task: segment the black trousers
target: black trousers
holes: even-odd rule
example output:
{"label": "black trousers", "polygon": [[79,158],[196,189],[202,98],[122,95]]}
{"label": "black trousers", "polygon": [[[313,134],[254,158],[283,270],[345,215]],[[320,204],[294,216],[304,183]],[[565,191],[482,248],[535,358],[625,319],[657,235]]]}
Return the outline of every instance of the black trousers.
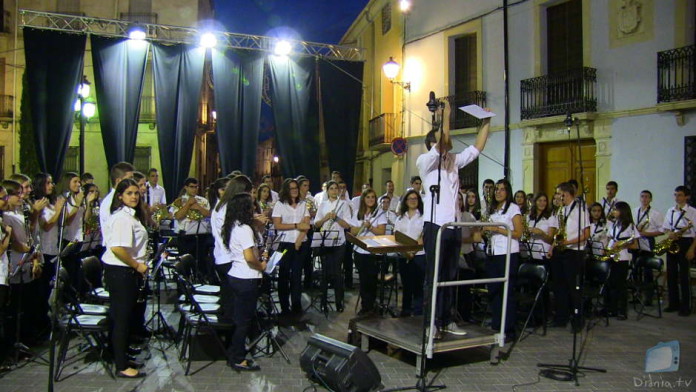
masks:
{"label": "black trousers", "polygon": [[213,264],[209,255],[209,251],[213,244],[212,235],[208,233],[203,234],[193,235],[181,235],[177,238],[179,255],[190,254],[195,257],[197,270],[197,274],[209,281],[211,280],[213,272]]}
{"label": "black trousers", "polygon": [[354,267],[353,252],[353,246],[347,243],[343,246],[342,246],[344,254],[343,259],[343,267],[344,279],[345,287],[349,289],[353,289],[353,271]]}
{"label": "black trousers", "polygon": [[313,236],[313,231],[309,230],[306,237],[311,239],[302,244],[306,244],[310,247],[307,251],[303,253],[302,265],[303,275],[303,286],[305,290],[311,289],[313,285],[313,281],[314,261],[312,255],[310,243]]}
{"label": "black trousers", "polygon": [[578,310],[578,316],[581,316],[582,294],[580,289],[585,267],[584,256],[584,252],[573,250],[567,250],[559,252],[554,252],[551,262],[551,267],[552,285],[555,298],[555,316],[554,321],[558,324],[565,324],[569,321],[571,314],[571,310]]}
{"label": "black trousers", "polygon": [[[517,302],[514,298],[516,284],[519,267],[519,253],[510,253],[510,265],[508,285],[508,294],[506,308],[506,319],[504,331],[507,335],[515,332]],[[504,283],[488,283],[489,300],[491,305],[492,317],[491,327],[497,331],[501,327],[503,303]],[[486,272],[487,278],[497,278],[504,277],[505,273],[505,255],[495,255],[489,257],[486,267]]]}
{"label": "black trousers", "polygon": [[357,267],[360,281],[361,311],[365,312],[374,310],[377,293],[377,288],[379,269],[379,263],[378,256],[370,254],[366,254],[355,252],[354,255],[354,261]]}
{"label": "black trousers", "polygon": [[689,262],[686,258],[686,252],[691,245],[693,238],[681,238],[677,242],[681,250],[676,254],[667,253],[667,275],[668,291],[669,307],[673,308],[677,308],[681,311],[689,312],[691,309],[691,295]]}
{"label": "black trousers", "polygon": [[326,247],[322,249],[324,253],[321,257],[322,263],[322,274],[321,289],[324,296],[322,301],[322,305],[325,305],[326,297],[328,289],[328,284],[331,283],[334,289],[335,301],[337,307],[343,307],[344,299],[344,279],[342,268],[342,261],[344,253],[344,246],[337,246],[335,247]]}
{"label": "black trousers", "polygon": [[627,281],[629,268],[629,262],[626,260],[622,260],[617,262],[612,262],[610,268],[610,275],[607,284],[608,285],[607,296],[608,311],[612,314],[627,315],[628,289]]}
{"label": "black trousers", "polygon": [[[442,241],[440,253],[439,282],[452,281],[456,279],[458,265],[458,261],[461,245],[461,231],[458,227],[457,229],[445,229],[442,235]],[[437,234],[440,229],[440,226],[430,222],[425,222],[423,239],[426,256],[427,273],[425,284],[425,291],[426,311],[429,306],[433,280]],[[452,309],[456,292],[455,288],[452,287],[438,288],[437,296],[435,325],[441,328],[447,326],[452,319]]]}
{"label": "black trousers", "polygon": [[138,272],[132,268],[128,267],[123,267],[104,264],[104,275],[106,286],[110,294],[111,345],[114,357],[114,361],[117,371],[121,371],[129,368],[127,360],[128,339],[132,329],[133,319],[135,318],[137,301],[141,279]]}
{"label": "black trousers", "polygon": [[228,273],[232,265],[232,261],[224,264],[216,264],[215,267],[220,284],[220,292],[221,306],[219,310],[219,319],[222,321],[232,321],[234,316],[234,301],[232,289],[229,283],[228,277]]}
{"label": "black trousers", "polygon": [[291,302],[293,311],[298,312],[302,311],[301,297],[302,293],[302,272],[303,262],[305,255],[309,250],[309,242],[303,243],[299,250],[296,250],[294,243],[281,242],[279,246],[279,251],[287,250],[285,254],[281,260],[278,279],[278,293],[282,311],[287,312],[291,310]]}
{"label": "black trousers", "polygon": [[46,314],[41,314],[41,305],[42,297],[39,278],[26,283],[10,284],[9,301],[9,310],[7,314],[9,316],[7,333],[9,339],[14,342],[16,339],[16,327],[17,317],[20,317],[20,332],[19,336],[20,342],[30,345],[32,345],[38,340],[42,321]]}
{"label": "black trousers", "polygon": [[402,306],[402,314],[422,315],[423,309],[423,292],[426,268],[426,259],[425,255],[416,255],[413,259],[399,258],[399,271],[403,287]]}
{"label": "black trousers", "polygon": [[[654,257],[654,252],[643,250],[629,250],[633,257],[632,260],[632,265],[631,276],[634,282],[638,284],[642,283],[646,286],[654,281],[653,270],[652,270],[643,266],[638,266],[637,262],[640,257]],[[654,294],[653,290],[647,289],[642,293],[646,303],[651,303]]]}
{"label": "black trousers", "polygon": [[245,359],[247,352],[245,346],[245,341],[256,313],[256,306],[259,294],[259,289],[260,279],[242,279],[230,276],[227,276],[228,285],[230,286],[233,296],[234,319],[235,327],[227,352],[228,362],[234,364],[239,364]]}

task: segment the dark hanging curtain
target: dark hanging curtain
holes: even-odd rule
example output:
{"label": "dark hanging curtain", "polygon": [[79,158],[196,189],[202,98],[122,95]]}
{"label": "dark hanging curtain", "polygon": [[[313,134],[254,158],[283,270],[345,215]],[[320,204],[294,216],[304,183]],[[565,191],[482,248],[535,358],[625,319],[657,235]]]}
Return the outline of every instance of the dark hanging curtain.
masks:
{"label": "dark hanging curtain", "polygon": [[315,81],[315,59],[311,57],[305,57],[295,60],[285,57],[269,56],[269,67],[271,79],[271,86],[270,90],[275,126],[276,145],[279,153],[281,171],[284,178],[295,177],[302,174],[310,179],[312,190],[319,190],[320,152],[319,143]]}
{"label": "dark hanging curtain", "polygon": [[205,56],[204,49],[182,44],[169,46],[153,43],[153,63],[157,120],[160,155],[164,185],[168,200],[174,200],[188,175],[190,167],[197,124],[201,91],[203,79],[203,68]]}
{"label": "dark hanging curtain", "polygon": [[325,137],[328,152],[328,161],[330,169],[340,171],[349,189],[352,187],[357,149],[361,107],[363,68],[364,63],[351,61],[337,61],[320,60],[319,65],[320,95]]}
{"label": "dark hanging curtain", "polygon": [[146,41],[132,41],[127,39],[103,37],[92,35],[91,42],[96,92],[99,108],[102,136],[108,167],[112,166],[120,161],[133,162],[137,133],[140,105],[140,98],[144,82],[148,45]]}
{"label": "dark hanging curtain", "polygon": [[24,28],[24,40],[26,64],[26,70],[35,140],[39,166],[42,171],[49,173],[57,180],[62,173],[63,164],[68,148],[74,120],[74,104],[77,97],[77,87],[82,80],[83,61],[86,39],[86,35],[70,34],[54,31]]}
{"label": "dark hanging curtain", "polygon": [[223,175],[227,174],[234,170],[240,170],[244,173],[254,174],[256,164],[256,152],[258,143],[260,116],[262,100],[263,77],[265,54],[256,51],[227,49],[224,53],[219,50],[213,50],[212,57],[215,103],[217,113],[216,130],[219,149],[219,157]]}

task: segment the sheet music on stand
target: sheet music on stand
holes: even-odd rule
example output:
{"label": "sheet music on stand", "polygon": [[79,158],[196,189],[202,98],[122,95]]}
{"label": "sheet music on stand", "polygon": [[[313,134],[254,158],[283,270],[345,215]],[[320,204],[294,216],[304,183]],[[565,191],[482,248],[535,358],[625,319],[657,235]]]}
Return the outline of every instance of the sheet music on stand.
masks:
{"label": "sheet music on stand", "polygon": [[605,252],[605,246],[603,242],[599,241],[590,240],[588,243],[590,247],[591,252],[593,256],[603,256]]}
{"label": "sheet music on stand", "polygon": [[277,251],[278,245],[281,239],[284,237],[285,233],[278,234],[277,230],[268,228],[268,235],[266,241],[263,245],[268,252],[269,256],[266,269],[264,273],[271,275],[280,263],[286,251],[281,252]]}
{"label": "sheet music on stand", "polygon": [[[548,252],[541,240],[533,240],[529,241],[520,241],[520,250],[525,249],[523,250],[528,253],[528,257],[534,260],[542,260],[546,258]],[[550,248],[550,245],[547,246]]]}
{"label": "sheet music on stand", "polygon": [[338,246],[338,242],[340,238],[339,230],[326,230],[322,231],[314,231],[311,241],[311,248],[315,248],[332,247]]}

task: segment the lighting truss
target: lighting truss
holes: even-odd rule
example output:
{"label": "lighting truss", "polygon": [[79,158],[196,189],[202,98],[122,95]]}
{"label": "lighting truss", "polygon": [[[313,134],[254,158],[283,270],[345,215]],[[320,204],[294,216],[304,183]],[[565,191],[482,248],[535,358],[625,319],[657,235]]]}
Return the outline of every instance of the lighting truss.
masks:
{"label": "lighting truss", "polygon": [[[20,19],[19,27],[30,27],[40,29],[107,36],[128,38],[128,30],[134,22],[132,21],[97,18],[75,15],[60,14],[30,10],[19,10]],[[363,49],[344,45],[335,45],[302,41],[288,40],[293,46],[293,53],[335,60],[364,61]],[[156,24],[138,23],[147,32],[147,40],[157,42],[170,43],[197,44],[202,31],[193,28]],[[213,32],[218,39],[218,47],[224,47],[256,50],[273,53],[277,39],[271,37],[223,32]]]}

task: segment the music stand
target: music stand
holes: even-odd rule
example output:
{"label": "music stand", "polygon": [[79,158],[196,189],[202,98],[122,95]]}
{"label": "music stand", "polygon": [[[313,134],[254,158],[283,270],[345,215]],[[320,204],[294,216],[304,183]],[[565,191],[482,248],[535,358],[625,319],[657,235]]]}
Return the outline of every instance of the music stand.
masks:
{"label": "music stand", "polygon": [[[172,341],[175,340],[173,331],[171,326],[167,323],[166,319],[161,311],[161,294],[160,283],[165,278],[163,274],[163,264],[166,259],[164,256],[164,252],[169,242],[160,243],[152,260],[154,264],[150,276],[154,278],[155,282],[155,287],[152,306],[152,314],[150,318],[145,324],[146,330],[151,323],[153,325],[149,329],[152,337],[159,334]],[[164,349],[160,349],[164,354]]]}
{"label": "music stand", "polygon": [[[327,319],[330,305],[328,299],[328,285],[326,271],[326,265],[325,260],[327,247],[334,247],[338,246],[339,234],[339,230],[323,230],[313,232],[311,244],[311,248],[317,252],[321,262],[321,266],[320,301],[320,308],[315,307],[317,296],[313,297],[308,309],[312,308],[316,309],[322,313],[323,313]],[[326,243],[330,241],[330,245]]]}

